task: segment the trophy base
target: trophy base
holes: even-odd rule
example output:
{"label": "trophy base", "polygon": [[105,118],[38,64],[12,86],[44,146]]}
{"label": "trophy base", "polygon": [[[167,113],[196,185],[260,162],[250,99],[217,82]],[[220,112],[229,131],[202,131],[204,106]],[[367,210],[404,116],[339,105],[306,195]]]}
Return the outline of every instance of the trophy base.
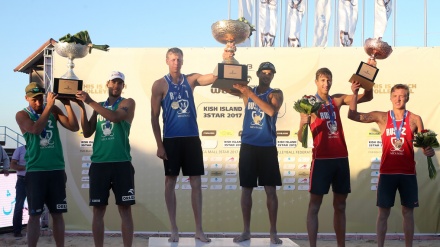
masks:
{"label": "trophy base", "polygon": [[76,92],[82,90],[83,82],[82,80],[73,79],[59,78],[54,78],[53,88],[53,92],[58,95],[58,98],[67,98],[72,99],[76,98]]}
{"label": "trophy base", "polygon": [[233,84],[239,84],[246,85],[250,82],[247,80],[248,72],[247,65],[233,64],[218,63],[213,73],[215,75],[219,78],[212,84],[212,88],[227,89],[233,89]]}
{"label": "trophy base", "polygon": [[360,86],[366,90],[371,90],[373,87],[375,83],[374,82],[363,77],[359,75],[355,74],[353,74],[351,78],[350,77],[349,82],[357,81],[362,85]]}
{"label": "trophy base", "polygon": [[235,90],[233,87],[234,84],[239,84],[246,85],[250,82],[246,81],[239,80],[223,79],[217,79],[212,85],[211,87],[213,88],[226,89],[231,89]]}

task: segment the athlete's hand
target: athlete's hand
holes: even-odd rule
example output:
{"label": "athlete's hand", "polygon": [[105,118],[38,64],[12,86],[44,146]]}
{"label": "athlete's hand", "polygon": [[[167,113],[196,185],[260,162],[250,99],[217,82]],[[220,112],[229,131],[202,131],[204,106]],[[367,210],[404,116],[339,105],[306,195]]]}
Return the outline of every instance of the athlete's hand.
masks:
{"label": "athlete's hand", "polygon": [[157,157],[159,157],[159,158],[164,160],[168,160],[167,155],[165,151],[164,147],[159,147],[157,150]]}

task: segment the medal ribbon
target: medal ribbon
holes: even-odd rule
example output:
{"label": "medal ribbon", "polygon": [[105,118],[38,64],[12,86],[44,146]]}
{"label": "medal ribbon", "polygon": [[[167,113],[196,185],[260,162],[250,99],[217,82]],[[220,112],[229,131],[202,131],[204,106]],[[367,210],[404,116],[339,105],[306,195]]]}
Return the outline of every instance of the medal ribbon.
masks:
{"label": "medal ribbon", "polygon": [[[33,114],[37,121],[39,119],[40,115],[36,113],[34,109],[30,106],[28,108],[31,113]],[[44,128],[40,135],[44,138],[46,137],[46,129],[44,126]],[[45,105],[43,105],[43,112],[45,108]]]}
{"label": "medal ribbon", "polygon": [[[122,99],[122,97],[120,97],[111,105],[110,109],[113,110],[113,106],[117,105]],[[109,97],[104,104],[104,107],[108,109],[109,107]],[[109,128],[110,126],[110,121],[106,119],[106,128]]]}
{"label": "medal ribbon", "polygon": [[[329,104],[328,107],[325,103],[324,105],[326,109],[330,116],[331,125],[335,123],[335,119],[333,114],[334,112],[332,102],[332,100],[330,96],[328,96],[328,100]],[[318,93],[315,94],[316,98],[317,98],[321,101],[323,101],[323,100],[318,94]]]}
{"label": "medal ribbon", "polygon": [[391,117],[393,122],[394,132],[395,130],[395,135],[397,140],[400,140],[401,131],[403,127],[404,123],[407,113],[407,111],[405,110],[402,121],[401,122],[399,129],[397,127],[396,118],[394,112],[395,111],[391,111]]}

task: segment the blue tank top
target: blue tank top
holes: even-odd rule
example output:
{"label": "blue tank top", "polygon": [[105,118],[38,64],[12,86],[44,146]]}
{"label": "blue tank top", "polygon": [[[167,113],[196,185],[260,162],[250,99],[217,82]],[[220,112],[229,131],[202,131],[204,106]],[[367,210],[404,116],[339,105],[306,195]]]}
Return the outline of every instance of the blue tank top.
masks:
{"label": "blue tank top", "polygon": [[[271,117],[265,113],[259,107],[252,99],[248,98],[248,102],[246,106],[243,124],[243,128],[241,140],[242,143],[248,144],[256,146],[276,146],[276,124],[278,112],[272,117]],[[257,94],[257,86],[252,90],[259,98],[268,103],[268,96],[274,89],[270,88],[265,92],[261,94]]]}
{"label": "blue tank top", "polygon": [[179,79],[179,83],[175,85],[172,81],[172,76],[169,74],[164,77],[168,85],[168,89],[165,98],[160,102],[163,110],[162,116],[163,118],[163,137],[166,138],[180,137],[199,136],[197,121],[197,117],[194,100],[193,93],[186,77],[182,74]]}

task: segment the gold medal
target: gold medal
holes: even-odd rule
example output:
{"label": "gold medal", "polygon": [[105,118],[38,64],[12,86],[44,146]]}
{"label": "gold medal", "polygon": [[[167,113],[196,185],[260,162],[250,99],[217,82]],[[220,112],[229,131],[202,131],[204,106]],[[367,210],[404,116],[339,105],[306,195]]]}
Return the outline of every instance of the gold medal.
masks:
{"label": "gold medal", "polygon": [[179,103],[175,101],[173,101],[171,105],[172,109],[176,110],[177,109],[179,108]]}

